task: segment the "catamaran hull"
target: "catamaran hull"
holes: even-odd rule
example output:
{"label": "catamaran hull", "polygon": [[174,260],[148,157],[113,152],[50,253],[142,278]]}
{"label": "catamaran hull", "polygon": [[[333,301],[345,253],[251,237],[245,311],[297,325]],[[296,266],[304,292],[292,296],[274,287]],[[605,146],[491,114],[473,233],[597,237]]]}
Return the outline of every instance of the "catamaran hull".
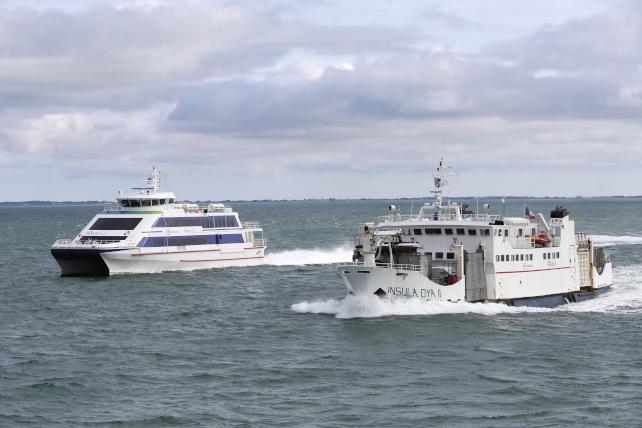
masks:
{"label": "catamaran hull", "polygon": [[96,249],[59,249],[53,248],[51,252],[61,268],[61,276],[105,276],[121,274],[144,273],[149,273],[171,271],[188,271],[200,269],[220,268],[236,266],[252,266],[262,264],[264,260],[264,248],[246,248],[229,251],[214,250],[208,251],[194,251],[146,253],[138,249],[116,250],[107,251]]}
{"label": "catamaran hull", "polygon": [[102,256],[104,250],[92,249],[56,248],[52,248],[51,253],[61,269],[61,276],[105,276],[109,275],[109,269]]}
{"label": "catamaran hull", "polygon": [[[356,266],[340,266],[338,272],[349,293],[357,296],[374,295],[381,297],[396,297],[417,298],[427,300],[457,302],[474,301],[466,298],[465,277],[450,285],[443,285],[433,282],[420,272],[416,271],[405,271],[387,268]],[[502,303],[512,306],[553,307],[565,304],[589,300],[609,289],[610,284],[605,284],[599,288],[583,291],[570,291],[561,293],[505,299],[484,299],[480,301]]]}

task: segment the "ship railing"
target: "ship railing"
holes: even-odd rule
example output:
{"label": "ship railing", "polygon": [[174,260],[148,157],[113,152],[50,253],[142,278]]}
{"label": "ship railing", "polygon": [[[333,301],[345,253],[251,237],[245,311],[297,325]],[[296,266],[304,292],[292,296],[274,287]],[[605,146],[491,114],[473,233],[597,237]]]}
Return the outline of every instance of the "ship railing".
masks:
{"label": "ship railing", "polygon": [[253,247],[255,248],[259,248],[266,247],[267,245],[267,240],[265,239],[254,239],[252,242]]}
{"label": "ship railing", "polygon": [[498,215],[482,214],[463,214],[459,219],[455,213],[447,213],[429,214],[427,213],[420,217],[419,215],[404,215],[391,213],[393,214],[390,214],[378,217],[378,223],[410,221],[454,221],[477,222],[484,222],[493,223],[502,218]]}
{"label": "ship railing", "polygon": [[118,247],[125,246],[122,244],[132,244],[127,240],[112,240],[90,239],[82,239],[78,240],[72,239],[59,239],[54,242],[54,246],[59,247],[86,247],[90,248],[98,245],[103,246],[113,246]]}
{"label": "ship railing", "polygon": [[[395,270],[406,271],[421,271],[421,266],[412,264],[398,264],[380,263],[376,263],[374,267],[384,268],[390,268]],[[373,267],[372,265],[366,266],[364,262],[352,261],[354,262],[347,262],[341,263],[336,266],[340,267]]]}
{"label": "ship railing", "polygon": [[523,236],[525,237],[509,238],[507,240],[510,246],[515,249],[525,249],[540,248],[559,247],[562,239],[558,236],[549,236],[550,241],[541,243],[537,242],[535,237],[527,236]]}
{"label": "ship railing", "polygon": [[242,225],[244,229],[261,229],[260,223],[256,221],[242,221]]}

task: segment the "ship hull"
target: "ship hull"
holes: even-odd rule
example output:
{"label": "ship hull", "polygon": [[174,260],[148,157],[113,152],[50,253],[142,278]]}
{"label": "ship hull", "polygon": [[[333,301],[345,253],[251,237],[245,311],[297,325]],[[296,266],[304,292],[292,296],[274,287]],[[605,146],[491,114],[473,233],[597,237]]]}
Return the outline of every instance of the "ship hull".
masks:
{"label": "ship hull", "polygon": [[450,285],[437,284],[418,271],[406,271],[383,267],[345,266],[339,266],[338,273],[350,294],[361,296],[368,296],[375,295],[382,297],[416,298],[433,301],[466,302],[490,302],[506,304],[510,306],[553,307],[571,303],[589,300],[607,290],[610,284],[586,291],[570,291],[552,294],[528,296],[522,296],[518,298],[473,300],[467,299],[465,277]]}
{"label": "ship hull", "polygon": [[190,271],[194,270],[240,266],[253,266],[263,264],[265,248],[241,248],[226,251],[217,249],[211,250],[152,252],[144,252],[136,249],[104,254],[103,258],[112,275],[138,273],[149,273],[171,271]]}
{"label": "ship hull", "polygon": [[237,266],[252,266],[262,264],[264,260],[264,248],[244,248],[228,250],[182,251],[152,252],[144,252],[137,248],[133,249],[113,250],[65,248],[52,248],[51,252],[61,269],[61,276],[104,276],[124,274],[149,273],[172,271],[186,271]]}
{"label": "ship hull", "polygon": [[102,256],[105,250],[93,249],[57,248],[52,248],[51,253],[61,269],[61,277],[74,276],[109,276],[109,269]]}

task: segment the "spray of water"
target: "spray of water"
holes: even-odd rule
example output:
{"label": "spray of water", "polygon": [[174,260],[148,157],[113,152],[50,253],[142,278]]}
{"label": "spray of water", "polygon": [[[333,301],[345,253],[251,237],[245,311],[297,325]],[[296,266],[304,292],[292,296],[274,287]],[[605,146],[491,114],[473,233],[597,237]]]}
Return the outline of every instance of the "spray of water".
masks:
{"label": "spray of water", "polygon": [[352,249],[346,246],[330,249],[299,249],[289,250],[272,253],[268,253],[265,258],[265,263],[270,265],[283,266],[291,265],[295,266],[319,264],[330,264],[352,261]]}
{"label": "spray of water", "polygon": [[621,236],[599,235],[590,235],[591,240],[595,243],[601,245],[606,246],[629,245],[638,245],[642,244],[642,236]]}

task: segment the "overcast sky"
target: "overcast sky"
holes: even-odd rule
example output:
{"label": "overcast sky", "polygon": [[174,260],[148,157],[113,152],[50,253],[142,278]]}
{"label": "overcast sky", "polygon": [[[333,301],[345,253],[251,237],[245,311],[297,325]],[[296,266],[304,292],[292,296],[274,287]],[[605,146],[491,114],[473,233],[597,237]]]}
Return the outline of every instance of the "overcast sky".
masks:
{"label": "overcast sky", "polygon": [[630,1],[555,0],[532,2],[505,0],[465,1],[292,0],[198,1],[0,0],[0,200],[50,199],[55,200],[114,199],[117,190],[139,185],[154,164],[162,171],[163,189],[174,191],[179,198],[216,199],[335,197],[395,197],[427,195],[432,185],[431,173],[442,154],[458,171],[449,193],[459,195],[587,195],[642,194],[642,2]]}

